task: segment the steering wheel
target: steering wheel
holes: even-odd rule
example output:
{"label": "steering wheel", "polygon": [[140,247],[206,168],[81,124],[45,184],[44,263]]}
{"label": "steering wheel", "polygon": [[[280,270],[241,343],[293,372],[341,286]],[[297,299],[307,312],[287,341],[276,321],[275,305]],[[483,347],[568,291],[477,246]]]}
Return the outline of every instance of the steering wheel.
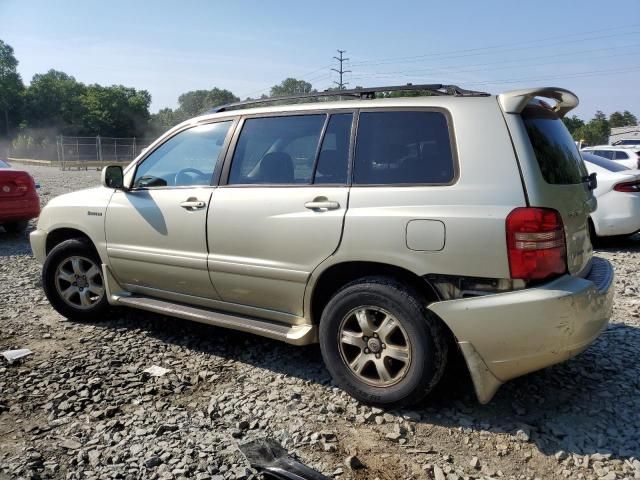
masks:
{"label": "steering wheel", "polygon": [[193,168],[184,168],[177,172],[174,179],[174,184],[177,186],[184,186],[189,185],[200,184],[202,183],[194,183],[192,177],[187,174],[194,174],[204,181],[207,182],[208,175],[201,171],[197,169]]}

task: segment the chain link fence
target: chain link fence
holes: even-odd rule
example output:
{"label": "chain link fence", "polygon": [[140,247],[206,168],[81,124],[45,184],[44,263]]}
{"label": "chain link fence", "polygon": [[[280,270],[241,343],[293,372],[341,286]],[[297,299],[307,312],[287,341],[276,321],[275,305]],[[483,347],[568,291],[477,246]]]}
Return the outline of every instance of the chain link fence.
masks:
{"label": "chain link fence", "polygon": [[115,163],[128,164],[140,154],[155,139],[149,138],[122,138],[94,136],[90,137],[68,136],[60,135],[54,138],[44,138],[37,142],[27,137],[16,142],[9,148],[8,157],[20,159],[45,160],[57,165],[63,170],[76,168],[80,169],[95,168],[100,168],[105,165]]}
{"label": "chain link fence", "polygon": [[137,138],[95,137],[80,137],[58,136],[56,140],[57,160],[61,169],[99,167],[109,164],[118,163],[128,164],[135,159],[154,139]]}

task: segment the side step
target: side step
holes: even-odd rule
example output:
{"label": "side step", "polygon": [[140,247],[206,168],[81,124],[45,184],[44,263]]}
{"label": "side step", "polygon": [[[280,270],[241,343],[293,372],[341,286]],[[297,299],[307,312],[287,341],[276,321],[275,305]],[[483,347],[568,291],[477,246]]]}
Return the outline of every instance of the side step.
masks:
{"label": "side step", "polygon": [[119,296],[115,304],[122,305],[184,319],[255,334],[295,345],[305,345],[317,342],[317,331],[315,325],[289,325],[281,323],[226,313],[175,303],[154,298],[132,295],[132,296]]}

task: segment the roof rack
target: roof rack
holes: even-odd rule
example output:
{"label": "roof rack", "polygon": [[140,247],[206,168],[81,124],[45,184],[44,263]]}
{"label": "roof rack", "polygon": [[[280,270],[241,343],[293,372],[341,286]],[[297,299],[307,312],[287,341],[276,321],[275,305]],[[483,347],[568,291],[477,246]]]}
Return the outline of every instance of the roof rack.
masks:
{"label": "roof rack", "polygon": [[420,84],[416,85],[409,83],[405,85],[359,88],[347,90],[327,90],[320,92],[316,92],[292,95],[270,97],[266,98],[248,100],[226,104],[212,109],[207,113],[217,113],[229,110],[235,108],[287,100],[294,100],[327,97],[336,97],[349,96],[362,99],[376,99],[376,93],[383,92],[406,91],[427,91],[433,95],[470,96],[489,96],[489,93],[463,89],[455,85],[431,84]]}

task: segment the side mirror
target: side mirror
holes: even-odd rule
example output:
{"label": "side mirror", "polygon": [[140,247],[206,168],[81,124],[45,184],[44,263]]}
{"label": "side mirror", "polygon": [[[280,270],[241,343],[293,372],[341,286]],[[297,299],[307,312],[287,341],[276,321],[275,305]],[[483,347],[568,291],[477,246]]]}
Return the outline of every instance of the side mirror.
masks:
{"label": "side mirror", "polygon": [[588,187],[591,191],[596,189],[598,184],[597,179],[597,173],[593,172],[588,177]]}
{"label": "side mirror", "polygon": [[102,168],[102,185],[108,188],[124,190],[124,176],[122,167],[119,165],[110,165]]}

